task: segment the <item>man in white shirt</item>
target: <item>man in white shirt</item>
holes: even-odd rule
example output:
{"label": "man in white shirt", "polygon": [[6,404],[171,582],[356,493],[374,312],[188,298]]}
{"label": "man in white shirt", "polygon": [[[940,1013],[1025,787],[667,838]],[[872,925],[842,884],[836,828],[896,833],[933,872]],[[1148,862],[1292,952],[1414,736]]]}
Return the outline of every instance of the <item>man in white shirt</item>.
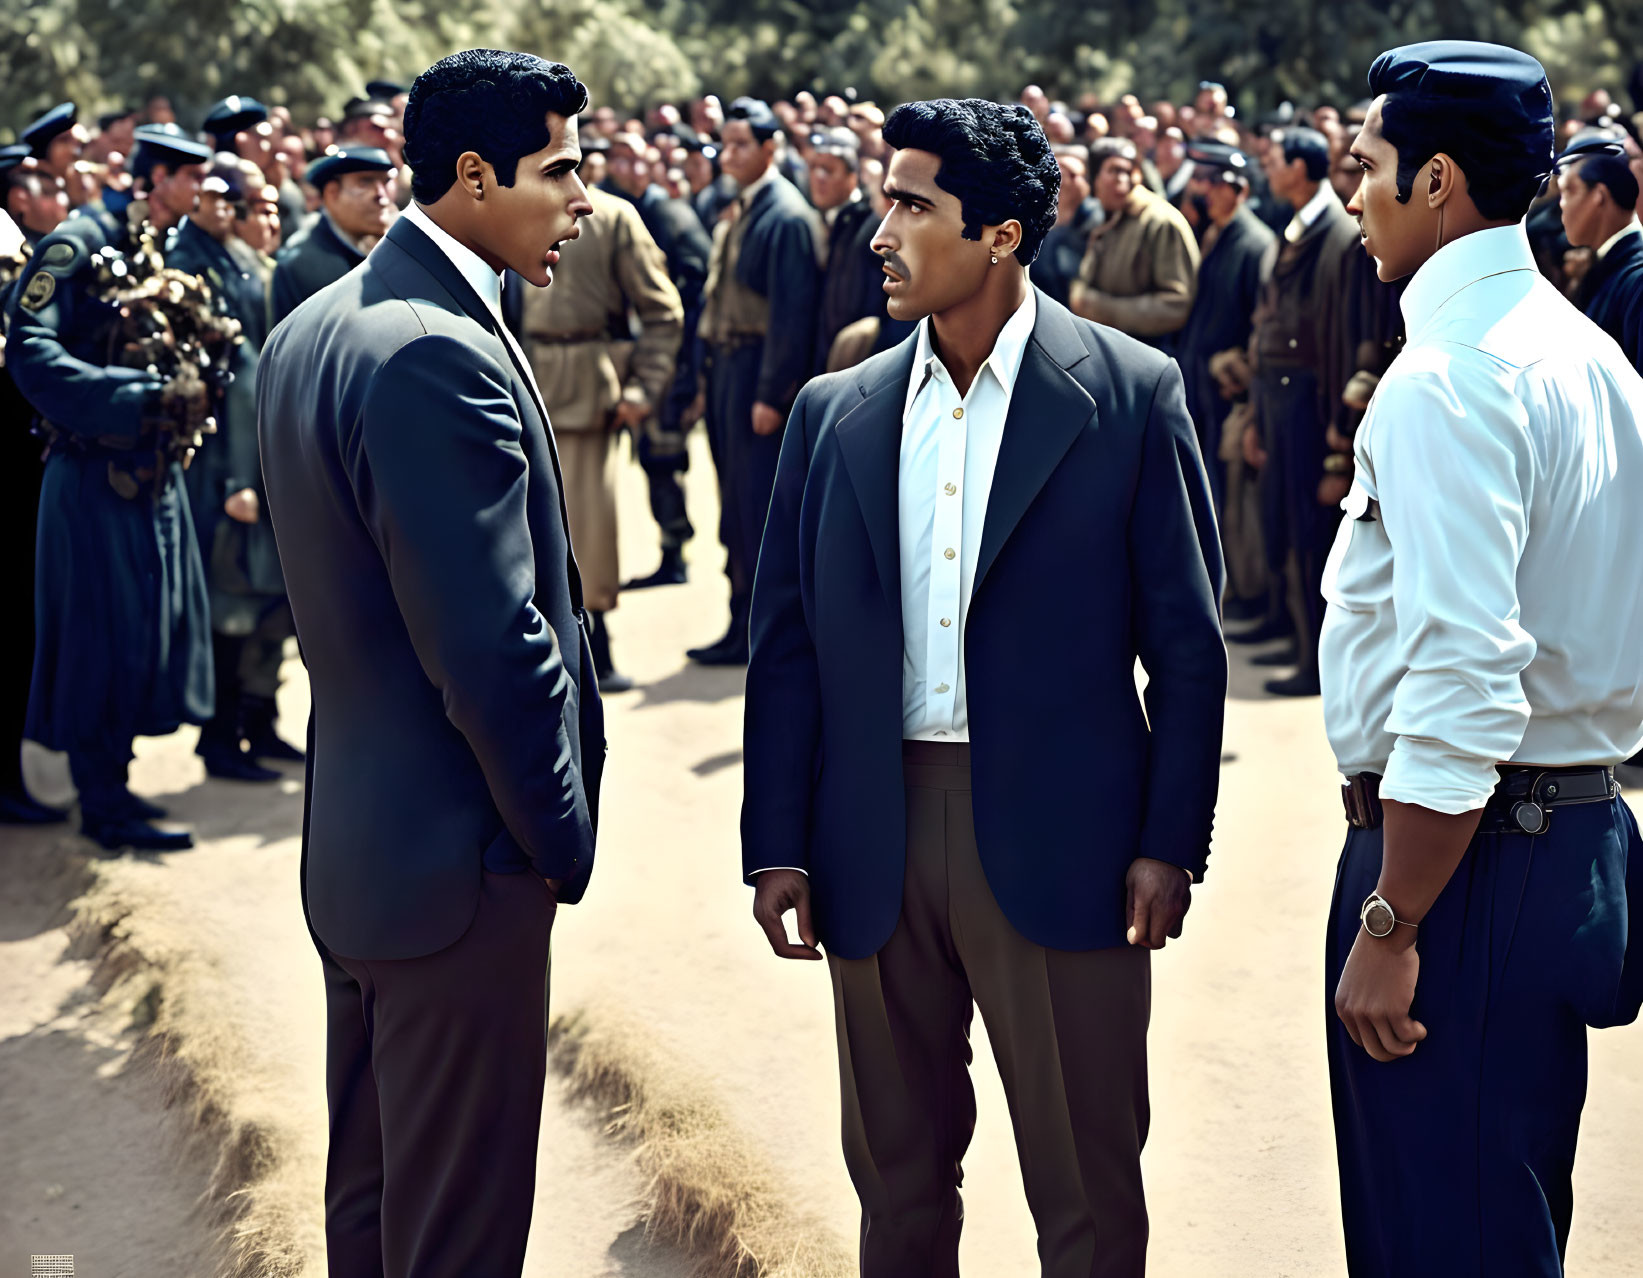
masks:
{"label": "man in white shirt", "polygon": [[[862,1203],[861,1272],[869,1278],[956,1274],[961,1164],[975,1119],[967,1034],[973,1007],[980,1006],[1009,1097],[1045,1278],[1141,1275],[1148,1231],[1139,1160],[1148,1122],[1145,1037],[1150,1005],[1149,951],[1180,934],[1192,883],[1205,869],[1217,784],[1227,664],[1217,616],[1222,567],[1209,490],[1175,364],[1137,341],[1076,317],[1028,284],[1026,269],[1054,222],[1060,169],[1030,111],[972,100],[905,105],[887,120],[889,213],[876,235],[891,318],[923,323],[894,350],[809,384],[796,402],[784,441],[754,589],[745,727],[744,874],[755,886],[754,912],[778,956],[829,961],[838,1012],[846,1160]],[[1144,714],[1133,677],[1138,658],[1149,675]],[[799,944],[786,935],[786,911],[796,911]]]}
{"label": "man in white shirt", "polygon": [[1355,473],[1323,588],[1329,604],[1321,651],[1326,725],[1346,786],[1349,831],[1332,906],[1326,964],[1336,1012],[1328,1035],[1347,1254],[1353,1276],[1560,1274],[1571,1214],[1570,1175],[1585,1088],[1586,1028],[1631,1021],[1643,996],[1643,961],[1627,954],[1628,913],[1643,891],[1643,850],[1611,771],[1643,743],[1643,588],[1634,567],[1632,526],[1643,489],[1643,386],[1620,352],[1537,273],[1522,221],[1552,166],[1553,110],[1542,67],[1529,56],[1497,46],[1445,40],[1384,53],[1369,74],[1375,100],[1353,150],[1364,176],[1351,205],[1383,281],[1412,276],[1402,299],[1408,343],[1382,380],[1355,440]]}
{"label": "man in white shirt", "polygon": [[578,901],[590,875],[605,740],[555,447],[539,388],[499,313],[503,268],[542,288],[592,206],[580,178],[576,121],[588,94],[567,68],[524,54],[474,49],[442,60],[415,81],[406,111],[406,156],[415,169],[415,202],[362,264],[299,305],[269,338],[259,370],[259,431],[270,512],[313,691],[302,873],[304,910],[323,964],[328,1010],[326,1240],[331,1274],[442,1278],[520,1274],[530,1222],[545,1070],[549,938],[558,905]]}

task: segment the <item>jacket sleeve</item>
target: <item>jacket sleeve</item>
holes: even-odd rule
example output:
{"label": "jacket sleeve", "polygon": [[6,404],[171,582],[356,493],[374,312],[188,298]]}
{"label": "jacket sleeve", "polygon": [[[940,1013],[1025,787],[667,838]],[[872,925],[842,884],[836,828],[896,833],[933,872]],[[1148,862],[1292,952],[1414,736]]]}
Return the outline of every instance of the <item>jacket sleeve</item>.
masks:
{"label": "jacket sleeve", "polygon": [[761,870],[788,867],[809,871],[808,836],[821,719],[821,695],[817,654],[803,602],[801,571],[802,555],[800,519],[810,464],[810,432],[806,417],[811,397],[808,385],[795,402],[782,443],[755,579],[750,616],[751,646],[744,707],[744,797],[741,822],[744,878],[750,882]]}
{"label": "jacket sleeve", "polygon": [[480,765],[497,808],[537,874],[568,879],[587,863],[593,852],[593,831],[581,776],[574,761],[565,720],[571,688],[558,637],[535,605],[536,567],[527,515],[527,467],[521,443],[522,427],[507,374],[470,345],[443,335],[426,335],[406,344],[375,374],[362,409],[353,480],[363,516],[381,553],[409,636],[428,679],[440,690],[449,720],[463,734]]}
{"label": "jacket sleeve", "polygon": [[1198,250],[1189,231],[1172,220],[1160,218],[1147,238],[1147,249],[1153,260],[1153,290],[1132,297],[1121,297],[1084,290],[1087,317],[1133,336],[1158,336],[1175,332],[1186,325],[1197,292]]}
{"label": "jacket sleeve", "polygon": [[1145,700],[1150,736],[1139,855],[1181,866],[1200,879],[1206,867],[1218,787],[1228,663],[1218,612],[1224,577],[1220,542],[1207,478],[1186,404],[1179,367],[1171,360],[1156,385],[1145,430],[1139,475],[1129,522],[1128,556],[1135,597],[1134,625],[1138,655],[1148,677]]}
{"label": "jacket sleeve", "polygon": [[[7,306],[8,332],[6,363],[19,390],[37,412],[59,429],[92,437],[109,435],[135,438],[143,434],[143,420],[164,382],[141,369],[98,365],[76,358],[64,347],[62,335],[73,331],[83,302],[78,293],[92,265],[85,245],[70,235],[43,239],[32,262],[39,263],[50,249],[65,244],[75,249],[73,259],[47,265],[35,265],[14,287]],[[37,305],[30,301],[49,288],[49,295]],[[41,276],[52,278],[50,286],[35,284]]]}
{"label": "jacket sleeve", "polygon": [[765,278],[758,285],[771,304],[771,323],[764,343],[755,400],[783,410],[789,406],[813,371],[814,326],[819,305],[819,277],[816,265],[814,238],[809,222],[801,213],[781,213],[766,246]]}
{"label": "jacket sleeve", "polygon": [[639,393],[653,406],[661,406],[675,372],[683,328],[683,309],[679,293],[668,275],[666,259],[633,207],[623,204],[612,259],[621,293],[640,321],[641,330],[630,357],[625,393]]}
{"label": "jacket sleeve", "polygon": [[287,261],[277,261],[271,283],[271,309],[272,323],[278,325],[301,301],[295,276],[295,267]]}

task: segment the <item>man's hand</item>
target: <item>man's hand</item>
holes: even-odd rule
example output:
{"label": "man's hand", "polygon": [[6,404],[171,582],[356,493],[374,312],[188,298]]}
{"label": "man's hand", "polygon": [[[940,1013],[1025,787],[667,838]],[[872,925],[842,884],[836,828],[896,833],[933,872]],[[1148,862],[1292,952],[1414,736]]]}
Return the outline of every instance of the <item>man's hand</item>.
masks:
{"label": "man's hand", "polygon": [[1261,445],[1259,429],[1252,423],[1244,432],[1242,443],[1243,458],[1248,465],[1257,469],[1264,467],[1268,457]]}
{"label": "man's hand", "polygon": [[229,496],[224,503],[224,510],[228,517],[243,524],[254,524],[258,522],[260,509],[259,499],[255,490],[251,488],[245,488]]}
{"label": "man's hand", "polygon": [[[759,873],[755,880],[754,916],[769,940],[774,953],[779,957],[816,960],[823,957],[816,947],[816,936],[811,920],[809,879],[803,872],[790,869],[772,869]],[[793,944],[788,938],[784,916],[789,909],[796,912],[797,933],[802,944]]]}
{"label": "man's hand", "polygon": [[644,400],[623,400],[616,409],[613,421],[616,428],[626,428],[637,431],[652,415],[653,411],[651,404]]}
{"label": "man's hand", "polygon": [[1331,472],[1325,474],[1320,481],[1317,493],[1317,500],[1321,506],[1329,507],[1338,506],[1347,495],[1351,487],[1352,477],[1348,474]]}
{"label": "man's hand", "polygon": [[755,402],[752,412],[752,427],[755,434],[762,436],[769,436],[779,432],[783,423],[783,414],[773,406],[760,402]]}
{"label": "man's hand", "polygon": [[1413,929],[1396,927],[1387,938],[1371,938],[1361,927],[1338,984],[1334,1001],[1335,1009],[1353,1042],[1378,1061],[1387,1062],[1412,1054],[1428,1031],[1409,1015],[1418,977],[1419,959]]}
{"label": "man's hand", "polygon": [[1190,907],[1190,879],[1182,867],[1149,858],[1138,858],[1131,863],[1126,878],[1127,902],[1127,938],[1130,944],[1150,949],[1163,949],[1167,938],[1179,938],[1182,933],[1184,915]]}

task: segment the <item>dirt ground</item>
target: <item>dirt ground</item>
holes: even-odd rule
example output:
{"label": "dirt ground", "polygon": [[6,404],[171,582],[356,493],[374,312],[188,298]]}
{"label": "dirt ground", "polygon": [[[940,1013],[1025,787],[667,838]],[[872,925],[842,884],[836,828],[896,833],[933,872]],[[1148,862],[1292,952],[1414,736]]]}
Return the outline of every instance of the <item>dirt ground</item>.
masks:
{"label": "dirt ground", "polygon": [[[299,772],[268,788],[206,782],[187,733],[141,744],[133,786],[167,804],[202,837],[195,851],[160,857],[86,858],[86,845],[60,831],[0,834],[0,1275],[27,1274],[30,1254],[75,1254],[80,1275],[322,1275],[323,1031],[319,969],[297,903]],[[706,1133],[686,1161],[605,1134],[609,1111],[549,1088],[529,1272],[532,1278],[683,1278],[683,1250],[645,1238],[645,1211],[726,1167],[755,1180],[772,1217],[739,1233],[770,1275],[846,1274],[854,1250],[855,1202],[838,1150],[837,1073],[826,970],[774,959],[749,914],[750,892],[738,883],[741,673],[690,667],[682,649],[718,637],[725,619],[709,464],[698,454],[689,485],[699,529],[689,586],[626,596],[611,622],[618,662],[641,686],[608,702],[609,757],[598,868],[586,903],[560,912],[554,944],[553,1010],[643,1046],[632,1072],[642,1097],[699,1107]],[[1156,958],[1151,1046],[1153,1122],[1146,1158],[1154,1275],[1296,1278],[1343,1274],[1323,1039],[1322,936],[1342,824],[1317,701],[1268,701],[1238,655],[1215,852],[1181,940]],[[1635,1274],[1643,1247],[1643,1030],[1595,1033],[1568,1271],[1583,1275]],[[1002,1092],[977,1020],[979,1122],[966,1167],[964,1271],[979,1278],[1035,1273],[1035,1253]],[[624,569],[648,572],[656,551],[636,470],[623,476]],[[306,689],[294,662],[282,709],[293,735],[304,720]]]}

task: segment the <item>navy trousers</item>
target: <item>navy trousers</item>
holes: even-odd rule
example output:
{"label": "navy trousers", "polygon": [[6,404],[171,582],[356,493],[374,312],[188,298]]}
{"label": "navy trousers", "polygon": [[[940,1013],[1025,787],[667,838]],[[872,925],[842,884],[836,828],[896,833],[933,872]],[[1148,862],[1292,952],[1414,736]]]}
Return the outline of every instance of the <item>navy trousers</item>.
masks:
{"label": "navy trousers", "polygon": [[1340,860],[1325,959],[1328,1045],[1347,1258],[1352,1278],[1560,1275],[1572,1211],[1571,1175],[1587,1078],[1587,1028],[1625,1023],[1635,1018],[1643,992],[1643,955],[1627,956],[1628,917],[1635,907],[1643,919],[1643,852],[1634,815],[1618,800],[1555,809],[1547,834],[1477,836],[1419,930],[1420,973],[1411,1013],[1429,1032],[1411,1057],[1380,1064],[1352,1043],[1333,1010],[1333,993],[1359,929],[1358,910],[1379,879],[1383,832],[1352,830]]}

